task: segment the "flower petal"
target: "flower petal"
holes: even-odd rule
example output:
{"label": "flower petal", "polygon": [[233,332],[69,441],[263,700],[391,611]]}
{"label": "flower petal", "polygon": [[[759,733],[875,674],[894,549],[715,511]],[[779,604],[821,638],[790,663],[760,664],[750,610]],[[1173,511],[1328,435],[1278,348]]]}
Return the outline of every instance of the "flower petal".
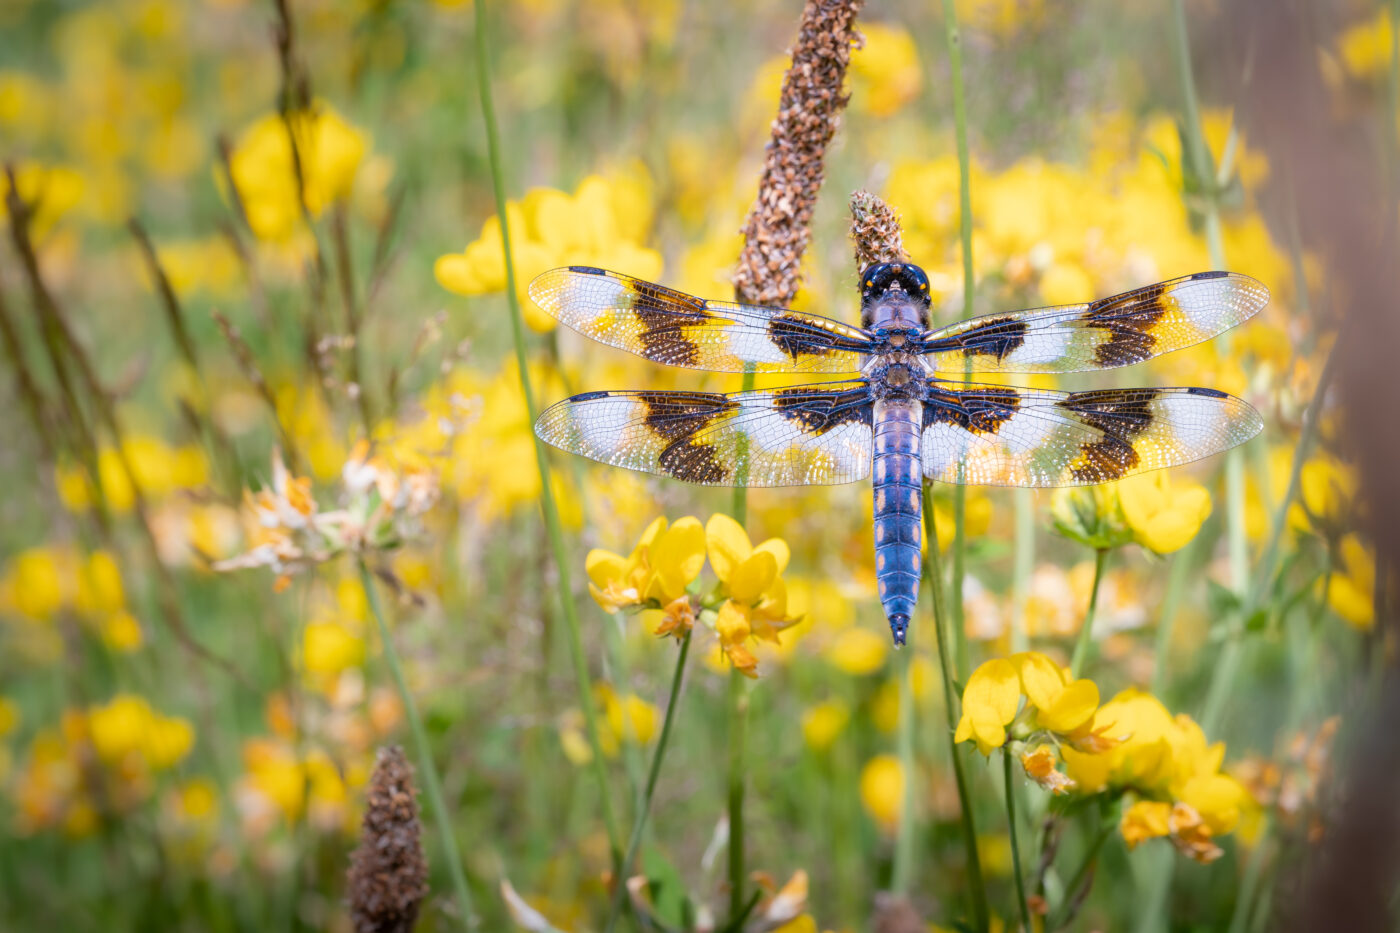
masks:
{"label": "flower petal", "polygon": [[1031,704],[1043,711],[1053,705],[1065,687],[1066,679],[1061,669],[1050,658],[1039,652],[1023,652],[1012,656],[1010,660],[1017,665],[1023,690]]}
{"label": "flower petal", "polygon": [[705,527],[705,534],[708,545],[710,561],[717,577],[722,581],[727,583],[734,567],[749,557],[753,548],[748,535],[735,519],[721,513],[717,513],[710,518]]}
{"label": "flower petal", "polygon": [[1040,708],[1037,719],[1041,725],[1053,732],[1068,734],[1092,719],[1099,703],[1099,694],[1097,686],[1091,680],[1081,679],[1066,686],[1048,708]]}
{"label": "flower petal", "polygon": [[767,551],[754,551],[750,556],[733,568],[727,582],[729,595],[734,599],[746,605],[754,605],[777,578],[777,562],[773,554]]}

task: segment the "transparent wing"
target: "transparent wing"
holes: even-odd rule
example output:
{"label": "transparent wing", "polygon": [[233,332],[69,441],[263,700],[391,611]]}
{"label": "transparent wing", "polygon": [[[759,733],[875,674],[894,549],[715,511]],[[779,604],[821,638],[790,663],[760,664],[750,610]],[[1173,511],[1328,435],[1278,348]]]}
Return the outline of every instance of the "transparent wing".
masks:
{"label": "transparent wing", "polygon": [[534,429],[550,445],[606,464],[669,476],[691,483],[722,486],[777,486],[841,484],[866,478],[871,471],[873,395],[869,383],[858,381],[728,394],[699,392],[599,391],[580,394],[553,405],[541,415]]}
{"label": "transparent wing", "polygon": [[948,483],[1043,487],[1102,483],[1149,470],[1179,465],[1207,457],[1249,440],[1263,430],[1262,418],[1248,403],[1220,391],[1200,388],[1137,388],[1068,392],[981,386],[955,390],[947,383],[931,381],[924,404],[921,452],[925,476]]}
{"label": "transparent wing", "polygon": [[582,265],[548,271],[530,282],[529,295],[540,308],[571,328],[598,341],[660,363],[709,371],[742,372],[749,366],[758,372],[856,373],[874,348],[874,338],[864,331],[820,316],[788,310],[705,300],[625,275]]}
{"label": "transparent wing", "polygon": [[1269,302],[1268,288],[1249,276],[1225,272],[1201,272],[1088,303],[1041,308],[973,318],[924,335],[921,348],[938,372],[963,372],[968,361],[976,372],[1050,373],[1096,370],[1128,365],[1208,340],[1252,317]]}

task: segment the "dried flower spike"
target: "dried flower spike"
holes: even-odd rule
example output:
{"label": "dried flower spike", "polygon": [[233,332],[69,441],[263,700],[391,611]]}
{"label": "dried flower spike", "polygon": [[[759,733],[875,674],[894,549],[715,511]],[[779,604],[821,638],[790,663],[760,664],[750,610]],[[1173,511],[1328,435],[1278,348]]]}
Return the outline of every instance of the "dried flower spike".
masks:
{"label": "dried flower spike", "polygon": [[428,893],[427,866],[421,844],[421,827],[412,770],[399,746],[380,748],[369,786],[359,845],[352,855],[348,874],[350,903],[354,929],[359,933],[409,933],[415,924],[421,903]]}
{"label": "dried flower spike", "polygon": [[808,0],[783,84],[778,113],[773,123],[758,194],[743,229],[745,243],[733,280],[738,301],[783,306],[791,303],[801,284],[800,261],[810,239],[810,223],[823,176],[824,155],[849,96],[843,90],[852,47],[860,40],[853,24],[863,0]]}
{"label": "dried flower spike", "polygon": [[902,246],[902,231],[898,215],[894,209],[877,196],[865,190],[858,190],[852,194],[850,202],[851,216],[851,237],[853,241],[857,271],[863,270],[874,263],[899,263],[908,262],[910,257]]}

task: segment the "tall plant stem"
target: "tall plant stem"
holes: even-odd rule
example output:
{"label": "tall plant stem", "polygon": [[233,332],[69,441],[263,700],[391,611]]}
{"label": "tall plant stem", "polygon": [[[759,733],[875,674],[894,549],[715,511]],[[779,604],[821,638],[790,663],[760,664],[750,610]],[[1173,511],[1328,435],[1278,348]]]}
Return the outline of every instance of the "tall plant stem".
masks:
{"label": "tall plant stem", "polygon": [[1193,564],[1197,538],[1193,538],[1173,557],[1166,590],[1162,601],[1154,650],[1154,666],[1151,687],[1153,694],[1160,698],[1166,685],[1167,663],[1173,636],[1175,619]]}
{"label": "tall plant stem", "polygon": [[[747,677],[736,668],[731,668],[728,694],[727,814],[729,831],[727,851],[727,865],[730,890],[730,922],[738,918],[747,906],[744,896],[745,852],[744,814],[747,723],[749,701]],[[734,488],[732,505],[733,517],[741,526],[745,526],[747,517],[747,487],[739,485]],[[742,377],[742,391],[752,391],[755,385],[755,372],[747,368]]]}
{"label": "tall plant stem", "polygon": [[914,746],[915,725],[917,716],[912,690],[913,644],[907,644],[898,657],[898,678],[899,715],[897,727],[897,752],[904,780],[894,855],[891,886],[894,894],[907,895],[912,881],[916,834],[914,819],[914,805],[916,777]]}
{"label": "tall plant stem", "polygon": [[960,804],[960,812],[974,916],[974,929],[981,933],[989,929],[990,915],[978,852],[976,831],[969,790],[959,749],[954,739],[958,718],[958,709],[944,625],[945,610],[941,564],[930,484],[926,481],[923,487],[923,513],[925,526],[924,575],[930,582],[936,638],[942,678],[950,755]]}
{"label": "tall plant stem", "polygon": [[1077,678],[1080,674],[1091,650],[1092,640],[1092,628],[1096,613],[1098,599],[1108,551],[1104,549],[1095,549],[1095,568],[1089,603],[1085,618],[1077,638],[1071,660],[1070,671],[1072,678]]}
{"label": "tall plant stem", "polygon": [[1028,649],[1027,616],[1035,557],[1035,537],[1034,490],[1023,487],[1014,491],[1014,547],[1012,592],[1013,610],[1009,625],[1012,652],[1022,652]]}
{"label": "tall plant stem", "polygon": [[360,558],[358,565],[361,582],[371,612],[375,618],[383,646],[383,651],[408,718],[429,803],[432,810],[465,926],[475,930],[479,925],[442,791],[440,778],[433,759],[431,749],[416,703],[405,679],[392,636],[384,617],[373,578],[364,560]]}
{"label": "tall plant stem", "polygon": [[729,826],[727,853],[727,865],[730,890],[730,921],[734,922],[743,915],[748,906],[744,893],[745,869],[744,807],[746,755],[749,696],[748,678],[736,668],[731,668],[728,692],[728,722],[727,807]]}
{"label": "tall plant stem", "polygon": [[1012,869],[1022,926],[1025,933],[1033,933],[1024,881],[1019,845],[1014,786],[1012,778],[1012,752],[1004,745],[1002,751],[1005,802],[1008,820],[1008,828],[1012,859]]}
{"label": "tall plant stem", "polygon": [[[557,506],[553,494],[544,443],[531,431],[541,485],[541,504],[559,581],[559,594],[575,676],[575,684],[592,753],[592,763],[599,789],[603,822],[609,841],[614,869],[620,869],[622,853],[616,819],[612,807],[591,682],[572,585],[569,560]],[[506,270],[505,290],[510,313],[516,363],[529,417],[533,426],[538,410],[529,374],[522,312],[519,304],[510,238],[499,136],[492,97],[486,33],[486,0],[475,3],[476,61],[479,91],[487,138],[489,161]]]}
{"label": "tall plant stem", "polygon": [[[969,143],[960,31],[958,25],[954,0],[942,0],[946,41],[948,46],[959,174],[960,234],[963,272],[963,308],[965,316],[972,313],[975,284],[972,244],[972,220]],[[959,482],[953,491],[954,535],[952,546],[951,615],[956,661],[955,668],[959,677],[967,677],[969,665],[968,646],[965,632],[963,590],[965,574],[965,551],[966,487]],[[964,372],[964,382],[968,381],[970,370],[970,358]]]}
{"label": "tall plant stem", "polygon": [[693,632],[687,631],[681,642],[660,735],[652,759],[644,788],[638,798],[634,825],[620,872],[615,880],[614,893],[606,928],[611,933],[620,917],[626,891],[626,880],[630,873],[643,837],[651,803],[668,743],[678,703]]}

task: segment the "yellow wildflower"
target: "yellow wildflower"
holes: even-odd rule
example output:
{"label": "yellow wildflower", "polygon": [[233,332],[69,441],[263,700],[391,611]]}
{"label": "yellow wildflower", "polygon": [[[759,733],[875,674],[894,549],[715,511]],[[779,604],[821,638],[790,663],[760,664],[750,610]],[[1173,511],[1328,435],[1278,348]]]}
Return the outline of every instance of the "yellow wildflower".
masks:
{"label": "yellow wildflower", "polygon": [[1137,542],[1155,553],[1166,554],[1180,549],[1194,537],[1211,511],[1211,498],[1204,486],[1190,482],[1173,482],[1166,470],[1160,470],[1127,478],[1117,484],[1119,501],[1123,515]]}
{"label": "yellow wildflower", "polygon": [[845,673],[858,676],[874,673],[881,668],[890,649],[890,638],[859,626],[852,626],[839,632],[831,642],[825,652],[827,660]]}
{"label": "yellow wildflower", "polygon": [[363,663],[365,655],[365,641],[338,621],[314,621],[305,626],[302,639],[302,659],[307,672],[314,675],[334,675]]}
{"label": "yellow wildflower", "polygon": [[1021,697],[1026,697],[1027,729],[1038,729],[1074,740],[1082,736],[1097,736],[1091,731],[1099,701],[1097,686],[1087,679],[1070,681],[1063,670],[1046,656],[1037,652],[1023,652],[1006,659],[992,659],[979,666],[970,677],[964,690],[962,713],[955,735],[955,741],[975,740],[984,755],[1007,742],[1006,730],[1021,714]]}
{"label": "yellow wildflower", "polygon": [[[62,216],[81,203],[85,190],[84,176],[72,168],[60,165],[45,165],[34,162],[22,162],[16,167],[15,176],[17,192],[20,198],[32,210],[31,229],[34,239],[42,239]],[[0,172],[0,218],[8,217],[7,198],[10,187],[8,175]]]}
{"label": "yellow wildflower", "polygon": [[1124,812],[1120,822],[1119,830],[1127,846],[1131,849],[1150,839],[1167,836],[1170,832],[1171,805],[1165,802],[1146,800],[1136,802]]}
{"label": "yellow wildflower", "polygon": [[1338,50],[1347,70],[1356,78],[1370,79],[1383,75],[1390,66],[1392,51],[1393,25],[1390,10],[1382,8],[1369,19],[1346,30],[1340,38]]}
{"label": "yellow wildflower", "polygon": [[306,111],[291,114],[289,120],[297,142],[304,202],[300,201],[296,168],[286,122],[279,114],[264,115],[241,134],[230,156],[230,174],[247,214],[248,224],[259,238],[284,242],[301,228],[303,209],[318,218],[328,206],[349,196],[358,169],[371,144],[366,133],[346,122],[329,104],[316,100]]}
{"label": "yellow wildflower", "polygon": [[[509,202],[506,209],[518,295],[526,323],[534,330],[547,333],[558,323],[530,302],[526,289],[533,278],[553,267],[582,264],[614,269],[651,281],[662,275],[661,253],[641,245],[650,227],[652,213],[651,178],[639,163],[609,177],[591,175],[581,182],[573,195],[552,188],[532,188],[521,201]],[[479,236],[461,252],[440,255],[433,268],[439,285],[459,295],[472,296],[502,291],[505,286],[505,269],[499,217],[494,215],[485,220]]]}
{"label": "yellow wildflower", "polygon": [[1020,759],[1023,769],[1028,776],[1042,787],[1057,795],[1065,794],[1075,786],[1074,781],[1056,769],[1057,759],[1052,749],[1047,746],[1039,746],[1034,749],[1021,754]]}
{"label": "yellow wildflower", "polygon": [[1345,535],[1338,544],[1336,567],[1324,584],[1328,603],[1332,610],[1346,622],[1361,631],[1368,631],[1373,628],[1375,620],[1374,592],[1375,584],[1375,558],[1355,533]]}
{"label": "yellow wildflower", "polygon": [[814,706],[803,713],[801,726],[804,739],[809,748],[816,752],[821,752],[830,747],[849,721],[850,711],[846,703],[840,700],[828,700]]}
{"label": "yellow wildflower", "polygon": [[890,833],[897,827],[903,804],[906,777],[899,759],[891,755],[878,755],[868,761],[862,770],[859,781],[859,793],[865,809],[882,829]]}
{"label": "yellow wildflower", "polygon": [[917,96],[922,82],[922,72],[915,41],[908,31],[900,27],[877,23],[866,23],[861,26],[864,44],[851,54],[850,67],[854,87],[853,102],[877,117],[890,117]]}
{"label": "yellow wildflower", "polygon": [[607,612],[646,605],[665,608],[669,616],[677,617],[691,609],[679,605],[679,600],[688,602],[687,589],[703,568],[705,557],[705,532],[697,518],[686,516],[667,527],[667,520],[660,516],[648,526],[637,545],[627,557],[601,549],[594,549],[586,556],[585,565],[590,591],[597,603]]}
{"label": "yellow wildflower", "polygon": [[1064,487],[1055,490],[1051,499],[1051,512],[1055,529],[1062,535],[1099,550],[1106,550],[1126,544],[1132,540],[1132,533],[1126,523],[1117,484],[1105,484],[1096,486]]}
{"label": "yellow wildflower", "polygon": [[101,623],[100,632],[103,642],[111,649],[118,652],[129,653],[139,649],[143,642],[143,633],[139,622],[132,614],[124,610],[120,610],[111,614]]}
{"label": "yellow wildflower", "polygon": [[605,754],[611,757],[616,754],[621,742],[644,745],[649,743],[655,735],[659,721],[658,708],[632,693],[620,697],[611,685],[601,682],[595,686],[595,692],[603,711],[603,727],[600,731],[600,742]]}
{"label": "yellow wildflower", "polygon": [[754,547],[745,529],[729,516],[717,513],[710,518],[704,529],[710,562],[721,584],[720,593],[725,599],[717,614],[715,624],[723,649],[735,666],[749,676],[756,676],[757,659],[746,647],[747,640],[752,637],[777,643],[779,632],[794,625],[799,619],[789,616],[786,586],[781,576],[790,558],[790,550],[783,539],[771,538]]}

